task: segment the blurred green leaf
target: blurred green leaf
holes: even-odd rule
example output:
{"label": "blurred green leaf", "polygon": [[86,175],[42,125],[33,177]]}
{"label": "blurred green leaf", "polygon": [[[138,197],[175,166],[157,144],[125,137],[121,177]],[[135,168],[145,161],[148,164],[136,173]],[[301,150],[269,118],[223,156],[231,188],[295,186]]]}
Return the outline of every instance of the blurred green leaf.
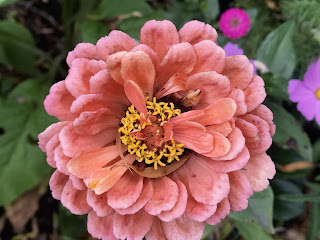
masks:
{"label": "blurred green leaf", "polygon": [[294,117],[281,106],[281,105],[267,101],[267,106],[272,110],[274,117],[274,122],[277,127],[277,131],[273,137],[273,140],[279,144],[284,148],[289,148],[297,150],[304,159],[308,161],[312,161],[312,148],[311,143],[307,134],[303,130]]}
{"label": "blurred green leaf", "polygon": [[313,148],[313,161],[316,162],[320,162],[320,139],[319,139],[314,143]]}
{"label": "blurred green leaf", "polygon": [[82,39],[83,42],[88,42],[94,44],[102,37],[107,35],[109,33],[109,29],[108,28],[104,23],[100,21],[91,20],[87,20],[80,25]]}
{"label": "blurred green leaf", "polygon": [[216,18],[219,13],[219,1],[217,0],[206,0],[206,7],[204,13],[205,16],[207,21],[210,22]]}
{"label": "blurred green leaf", "polygon": [[295,30],[295,26],[294,22],[288,21],[269,33],[258,49],[256,59],[261,61],[266,64],[270,71],[286,79],[290,78],[292,74],[296,64],[296,57],[295,50],[293,42],[293,35]]}
{"label": "blurred green leaf", "polygon": [[255,23],[257,15],[258,15],[258,10],[255,8],[251,8],[253,9],[247,9],[246,12],[248,13],[250,20],[250,24],[252,27],[254,23]]}
{"label": "blurred green leaf", "polygon": [[0,195],[0,205],[4,205],[9,203],[19,196],[20,194],[33,187],[41,181],[45,175],[49,173],[50,168],[46,162],[45,155],[38,147],[38,134],[56,120],[47,114],[43,107],[44,96],[48,93],[48,85],[38,80],[30,79],[17,86],[10,94],[7,99],[0,99],[0,127],[4,133],[0,135],[0,192],[5,193]]}
{"label": "blurred green leaf", "polygon": [[23,73],[33,74],[36,72],[35,57],[37,54],[41,54],[39,50],[36,47],[32,36],[30,32],[22,25],[16,22],[4,20],[0,22],[0,63],[12,66],[17,70]]}
{"label": "blurred green leaf", "polygon": [[234,212],[228,215],[233,219],[242,222],[254,222],[270,233],[273,233],[274,231],[272,219],[273,215],[273,198],[274,198],[272,190],[269,186],[268,188],[263,191],[259,192],[255,192],[252,197],[248,201],[248,208],[240,212]]}
{"label": "blurred green leaf", "polygon": [[242,236],[247,240],[257,239],[262,240],[272,240],[271,236],[264,231],[261,227],[253,222],[246,222],[238,220],[234,220],[234,223],[236,227],[239,231]]}
{"label": "blurred green leaf", "polygon": [[213,232],[214,228],[214,226],[207,224],[206,223],[204,234],[203,232],[202,240],[208,239],[206,238]]}
{"label": "blurred green leaf", "polygon": [[288,89],[288,83],[287,79],[277,76],[274,74],[270,72],[268,73],[260,74],[263,79],[264,79],[265,83],[265,87],[267,95],[272,97],[277,100],[288,100],[288,96],[289,97],[287,89]]}
{"label": "blurred green leaf", "polygon": [[320,183],[310,182],[306,182],[306,186],[310,188],[314,191],[316,192],[320,192]]}
{"label": "blurred green leaf", "polygon": [[284,194],[301,194],[302,192],[300,188],[295,184],[290,181],[282,179],[276,178],[271,181],[271,185],[275,195],[274,206],[274,219],[284,221],[291,219],[298,216],[303,212],[304,208],[304,204],[300,202],[290,202],[279,198],[279,195]]}
{"label": "blurred green leaf", "polygon": [[0,0],[0,7],[4,7],[5,6],[13,3],[19,1],[17,0]]}
{"label": "blurred green leaf", "polygon": [[92,16],[98,19],[109,18],[115,17],[120,15],[129,14],[136,11],[144,15],[150,14],[152,12],[152,8],[143,0],[120,0],[122,1],[116,0],[103,0],[96,10],[93,14]]}
{"label": "blurred green leaf", "polygon": [[280,145],[274,144],[273,144],[268,151],[268,155],[270,155],[273,161],[282,165],[290,164],[291,163],[300,161],[304,161],[304,160],[300,155],[298,152],[293,149],[284,149],[279,146]]}
{"label": "blurred green leaf", "polygon": [[313,203],[311,206],[309,220],[309,233],[308,240],[319,240],[320,238],[320,204],[318,203]]}
{"label": "blurred green leaf", "polygon": [[287,201],[296,202],[311,202],[320,203],[320,194],[282,194],[278,196],[279,198],[279,199]]}

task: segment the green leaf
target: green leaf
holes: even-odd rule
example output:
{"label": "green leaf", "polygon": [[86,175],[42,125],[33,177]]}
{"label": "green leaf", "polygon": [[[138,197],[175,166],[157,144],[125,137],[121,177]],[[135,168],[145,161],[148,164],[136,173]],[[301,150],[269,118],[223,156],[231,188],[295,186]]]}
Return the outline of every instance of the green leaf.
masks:
{"label": "green leaf", "polygon": [[273,140],[279,144],[284,148],[289,148],[297,150],[304,159],[308,161],[312,161],[312,147],[308,136],[303,130],[294,117],[281,106],[281,105],[268,101],[267,106],[272,110],[274,117],[274,122],[277,127],[277,131],[273,137]]}
{"label": "green leaf", "polygon": [[204,14],[208,22],[209,22],[215,19],[219,13],[219,1],[217,0],[206,0],[206,8]]}
{"label": "green leaf", "polygon": [[46,162],[46,155],[38,148],[38,134],[56,120],[46,113],[43,107],[44,96],[48,93],[48,85],[38,80],[27,80],[16,87],[10,94],[7,99],[0,99],[0,127],[4,132],[0,137],[0,192],[5,193],[0,195],[0,205],[8,204],[16,198],[22,193],[30,189],[36,185],[50,172],[50,168]]}
{"label": "green leaf", "polygon": [[255,8],[251,8],[253,9],[247,9],[246,12],[248,13],[250,21],[250,25],[253,26],[256,20],[256,18],[258,14],[258,10]]}
{"label": "green leaf", "polygon": [[309,233],[308,240],[319,240],[320,238],[320,204],[318,203],[313,203],[311,206],[310,212],[309,223]]}
{"label": "green leaf", "polygon": [[207,224],[206,223],[204,234],[203,232],[202,240],[208,239],[206,238],[213,232],[214,228],[214,226]]}
{"label": "green leaf", "polygon": [[120,0],[122,1],[116,0],[103,0],[94,13],[93,16],[94,17],[98,19],[109,18],[115,17],[120,15],[129,14],[136,11],[143,15],[150,14],[152,11],[151,7],[143,0]]}
{"label": "green leaf", "polygon": [[303,194],[281,194],[283,195],[279,195],[279,199],[294,202],[309,202],[320,203],[320,194],[309,194],[311,195]]}
{"label": "green leaf", "polygon": [[268,73],[260,74],[263,79],[264,79],[265,83],[265,87],[267,95],[272,97],[276,100],[288,100],[289,96],[287,89],[288,89],[288,83],[287,79],[277,76],[275,75],[270,72]]}
{"label": "green leaf", "polygon": [[0,7],[3,7],[18,1],[19,0],[0,0]]}
{"label": "green leaf", "polygon": [[12,66],[22,73],[33,74],[36,72],[35,57],[39,52],[35,46],[34,40],[30,32],[22,25],[15,22],[5,20],[0,22],[0,63]]}
{"label": "green leaf", "polygon": [[94,44],[102,37],[108,34],[109,33],[109,29],[108,28],[104,23],[100,21],[91,20],[87,20],[81,24],[80,27],[82,37],[82,41],[84,42],[88,42]]}
{"label": "green leaf", "polygon": [[295,30],[295,26],[294,22],[288,21],[277,28],[267,35],[267,36],[261,44],[257,52],[256,59],[260,60],[266,64],[270,71],[286,79],[290,78],[292,74],[296,64],[296,57],[294,45],[293,40],[293,35]]}
{"label": "green leaf", "polygon": [[272,190],[269,186],[268,188],[263,191],[259,192],[255,192],[252,197],[248,201],[248,208],[240,212],[234,212],[229,214],[229,218],[230,217],[235,220],[245,222],[253,222],[257,224],[267,231],[273,233],[274,231],[272,219],[273,215],[273,198],[274,198]]}
{"label": "green leaf", "polygon": [[234,223],[236,227],[239,231],[242,236],[247,240],[257,239],[262,240],[272,240],[271,236],[264,231],[261,227],[253,222],[247,222],[236,220],[234,220]]}
{"label": "green leaf", "polygon": [[320,162],[320,139],[319,139],[314,143],[313,150],[313,161],[316,162]]}
{"label": "green leaf", "polygon": [[307,186],[312,189],[312,190],[316,192],[320,192],[320,183],[310,182],[306,182],[306,186]]}

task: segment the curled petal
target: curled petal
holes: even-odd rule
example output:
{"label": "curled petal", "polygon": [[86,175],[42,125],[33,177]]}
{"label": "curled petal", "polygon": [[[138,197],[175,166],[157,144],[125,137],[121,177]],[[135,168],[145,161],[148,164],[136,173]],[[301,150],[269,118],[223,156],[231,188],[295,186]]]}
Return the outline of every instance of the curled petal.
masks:
{"label": "curled petal", "polygon": [[142,51],[148,54],[152,61],[156,72],[160,71],[159,70],[160,64],[160,59],[157,53],[149,47],[147,45],[143,44],[140,44],[131,50],[133,52],[138,51]]}
{"label": "curled petal", "polygon": [[177,73],[170,77],[170,78],[162,88],[156,93],[155,97],[158,99],[159,99],[170,94],[180,91],[185,90],[185,85],[187,81],[188,77],[184,74],[180,73]]}
{"label": "curled petal", "polygon": [[121,64],[123,56],[127,53],[126,51],[123,51],[115,53],[108,57],[107,62],[107,69],[113,79],[120,84],[122,84],[126,81],[122,78],[121,71]]}
{"label": "curled petal", "polygon": [[52,174],[52,175],[49,182],[50,189],[52,193],[53,198],[58,199],[56,200],[61,200],[61,197],[64,187],[68,181],[69,180],[68,176],[63,174],[57,170]]}
{"label": "curled petal", "polygon": [[244,92],[240,89],[233,89],[229,95],[228,97],[233,99],[236,103],[237,107],[236,111],[235,116],[240,116],[246,114],[248,110],[246,102],[246,97]]}
{"label": "curled petal", "polygon": [[71,67],[73,61],[78,58],[92,59],[99,60],[99,56],[96,53],[96,46],[92,44],[88,43],[80,43],[78,44],[77,44],[74,50],[69,52],[67,57],[66,61],[69,67]]}
{"label": "curled petal", "polygon": [[226,137],[232,132],[233,128],[232,123],[231,125],[231,121],[227,122],[226,122],[218,124],[213,124],[209,126],[206,127],[207,131],[213,131],[218,132],[224,136]]}
{"label": "curled petal", "polygon": [[64,155],[63,150],[60,144],[59,146],[55,148],[54,153],[54,161],[56,162],[56,166],[59,171],[64,174],[68,175],[71,173],[69,173],[67,168],[67,164],[71,159],[71,158]]}
{"label": "curled petal", "polygon": [[92,208],[95,212],[97,216],[102,217],[108,216],[113,214],[114,213],[114,209],[110,207],[107,203],[107,197],[106,193],[99,195],[95,194],[93,190],[88,189],[87,192],[87,201],[88,203]]}
{"label": "curled petal", "polygon": [[78,190],[82,190],[87,189],[87,188],[82,179],[80,179],[77,177],[71,174],[69,174],[69,180],[71,180],[73,187]]}
{"label": "curled petal", "polygon": [[215,225],[221,222],[221,219],[224,219],[230,212],[230,204],[228,198],[225,198],[218,204],[216,212],[209,218],[206,221],[206,223],[211,225]]}
{"label": "curled petal", "polygon": [[112,240],[116,240],[119,239],[115,237],[113,229],[113,215],[108,216],[104,217],[100,217],[94,212],[96,211],[90,211],[88,215],[87,224],[87,228],[89,233],[95,238],[105,239]]}
{"label": "curled petal", "polygon": [[207,132],[213,136],[213,141],[214,145],[213,146],[213,150],[207,153],[203,153],[204,156],[211,157],[217,157],[222,156],[228,153],[231,148],[231,145],[228,139],[218,132],[207,130]]}
{"label": "curled petal", "polygon": [[177,125],[178,123],[187,121],[192,120],[204,114],[204,111],[202,110],[190,110],[192,111],[185,112],[183,113],[179,116],[174,117],[170,119],[170,123],[173,125]]}
{"label": "curled petal", "polygon": [[134,82],[130,80],[127,80],[124,86],[125,92],[127,96],[130,101],[138,111],[140,113],[142,113],[147,114],[148,110],[147,109],[145,100],[145,96],[142,91],[140,87]]}
{"label": "curled petal", "polygon": [[195,20],[194,21],[190,21],[183,26],[179,31],[178,34],[179,34],[180,42],[188,42],[193,45],[204,40],[210,40],[214,42],[216,42],[218,36],[216,31],[211,25]]}
{"label": "curled petal", "polygon": [[56,168],[56,163],[54,159],[54,153],[55,149],[59,146],[59,134],[57,134],[49,140],[45,148],[46,154],[47,152],[47,157],[46,159],[48,164],[52,167]]}
{"label": "curled petal", "polygon": [[264,100],[266,96],[266,94],[264,86],[265,85],[263,80],[260,76],[256,75],[255,74],[252,80],[248,86],[244,91],[245,95],[245,102],[247,106],[248,110],[247,111],[249,112],[253,110],[261,104]]}
{"label": "curled petal", "polygon": [[197,202],[192,196],[188,196],[188,201],[186,209],[186,216],[190,218],[199,222],[203,222],[213,215],[217,208],[217,205],[210,205]]}
{"label": "curled petal", "polygon": [[275,125],[273,122],[273,114],[269,108],[264,105],[260,104],[262,105],[260,105],[252,111],[249,113],[251,113],[259,117],[264,120],[269,124],[270,128],[270,133],[272,137],[275,133],[276,126]]}
{"label": "curled petal", "polygon": [[152,225],[149,231],[146,235],[146,239],[151,240],[167,240],[163,231],[162,224],[161,226],[161,221],[156,217],[154,217],[153,220]]}

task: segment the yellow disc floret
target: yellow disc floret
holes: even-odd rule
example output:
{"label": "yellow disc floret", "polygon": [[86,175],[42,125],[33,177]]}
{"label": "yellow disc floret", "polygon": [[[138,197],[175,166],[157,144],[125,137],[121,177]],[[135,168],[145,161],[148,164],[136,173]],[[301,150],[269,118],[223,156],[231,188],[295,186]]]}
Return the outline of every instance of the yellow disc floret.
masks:
{"label": "yellow disc floret", "polygon": [[157,170],[158,165],[165,166],[175,160],[179,162],[179,156],[183,154],[184,150],[184,144],[176,144],[172,136],[172,126],[168,121],[174,116],[179,116],[181,113],[180,109],[175,109],[173,103],[157,102],[155,97],[152,101],[148,101],[146,97],[146,106],[148,110],[146,114],[141,113],[139,114],[132,104],[128,109],[125,116],[121,120],[121,126],[118,130],[121,135],[120,138],[123,144],[128,145],[128,153],[136,155],[136,160],[139,162],[143,162],[146,164],[153,164],[154,169]]}

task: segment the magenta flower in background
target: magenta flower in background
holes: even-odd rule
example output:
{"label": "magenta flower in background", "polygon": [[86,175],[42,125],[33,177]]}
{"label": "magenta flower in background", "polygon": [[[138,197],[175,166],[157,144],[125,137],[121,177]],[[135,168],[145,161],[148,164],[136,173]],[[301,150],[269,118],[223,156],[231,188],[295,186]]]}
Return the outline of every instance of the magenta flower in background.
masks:
{"label": "magenta flower in background", "polygon": [[320,57],[318,61],[311,64],[304,76],[304,80],[302,81],[295,79],[290,80],[288,88],[289,95],[289,99],[293,102],[298,103],[297,108],[308,121],[315,119],[320,126]]}
{"label": "magenta flower in background", "polygon": [[231,8],[222,14],[221,18],[219,22],[219,26],[224,35],[232,39],[236,39],[240,38],[246,34],[249,31],[250,27],[250,21],[249,16],[244,10],[237,8]]}

